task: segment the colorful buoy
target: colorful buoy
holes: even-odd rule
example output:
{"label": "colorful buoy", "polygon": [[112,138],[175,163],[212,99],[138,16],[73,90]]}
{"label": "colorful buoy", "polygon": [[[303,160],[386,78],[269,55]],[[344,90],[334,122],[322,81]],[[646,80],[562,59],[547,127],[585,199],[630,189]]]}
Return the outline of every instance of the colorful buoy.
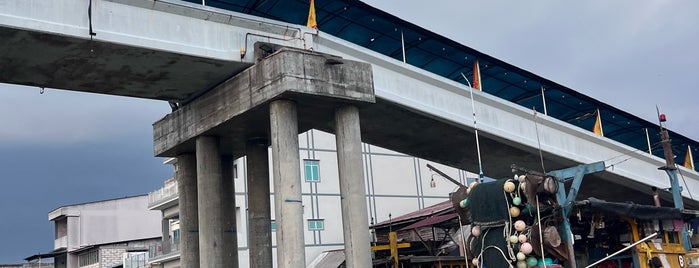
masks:
{"label": "colorful buoy", "polygon": [[514,205],[518,206],[521,205],[522,200],[521,199],[518,195],[517,197],[514,197],[512,201]]}
{"label": "colorful buoy", "polygon": [[505,192],[510,193],[514,192],[515,188],[516,187],[514,183],[510,181],[508,181],[504,183],[503,188]]}
{"label": "colorful buoy", "polygon": [[479,226],[473,226],[471,230],[471,234],[476,237],[478,237],[480,235],[481,231]]}
{"label": "colorful buoy", "polygon": [[524,253],[520,252],[519,251],[516,255],[517,260],[522,261],[526,259],[526,255]]}
{"label": "colorful buoy", "polygon": [[529,266],[536,266],[538,262],[536,258],[533,256],[531,256],[526,259],[526,264]]}
{"label": "colorful buoy", "polygon": [[510,243],[514,243],[513,244],[518,242],[519,240],[518,241],[518,236],[514,235],[510,236],[509,239]]}
{"label": "colorful buoy", "polygon": [[520,244],[520,252],[528,255],[529,254],[531,253],[533,249],[531,244],[527,242]]}
{"label": "colorful buoy", "polygon": [[521,233],[518,237],[519,244],[520,243],[524,243],[528,241],[528,239],[526,235],[522,234]]}
{"label": "colorful buoy", "polygon": [[520,209],[518,207],[514,206],[511,206],[509,210],[511,217],[518,217],[520,214]]}
{"label": "colorful buoy", "polygon": [[459,205],[461,208],[465,208],[468,204],[468,199],[464,199],[460,201],[459,204]]}
{"label": "colorful buoy", "polygon": [[517,220],[514,224],[515,230],[521,232],[525,230],[527,226],[525,222],[521,220]]}
{"label": "colorful buoy", "polygon": [[526,181],[526,177],[525,175],[521,175],[518,177],[518,181],[521,183],[524,183]]}
{"label": "colorful buoy", "polygon": [[519,268],[527,268],[527,262],[522,260],[518,261],[517,260],[516,267]]}

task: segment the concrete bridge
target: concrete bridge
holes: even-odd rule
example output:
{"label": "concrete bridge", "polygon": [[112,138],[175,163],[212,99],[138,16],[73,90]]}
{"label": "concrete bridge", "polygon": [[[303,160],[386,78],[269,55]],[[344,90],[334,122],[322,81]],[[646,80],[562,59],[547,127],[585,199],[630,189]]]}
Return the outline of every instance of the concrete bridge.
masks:
{"label": "concrete bridge", "polygon": [[[478,170],[475,145],[473,107],[477,116],[485,175],[495,178],[511,177],[510,164],[539,170],[539,148],[543,153],[546,169],[551,170],[583,163],[606,161],[608,170],[585,178],[579,197],[594,196],[613,201],[630,200],[642,203],[651,203],[650,187],[669,188],[667,176],[656,168],[665,165],[660,158],[545,115],[539,114],[503,99],[479,91],[473,92],[473,104],[467,87],[461,84],[310,28],[174,0],[107,0],[90,2],[77,0],[0,0],[0,82],[169,101],[174,112],[154,124],[155,156],[178,157],[182,230],[198,230],[198,234],[184,231],[182,239],[182,266],[222,267],[224,263],[238,262],[235,253],[235,218],[231,224],[231,185],[224,182],[229,174],[228,159],[247,155],[249,160],[250,213],[260,215],[250,226],[251,237],[250,252],[262,252],[263,256],[251,261],[252,266],[271,267],[271,249],[269,242],[269,204],[256,196],[268,197],[267,146],[272,145],[276,217],[278,223],[279,267],[302,267],[304,259],[299,177],[297,133],[313,128],[335,133],[337,140],[348,267],[368,267],[367,213],[365,206],[350,206],[365,201],[361,170],[360,141],[470,171]],[[683,172],[688,189],[699,189],[699,175],[694,172]],[[684,190],[685,205],[696,207],[698,203]]]}

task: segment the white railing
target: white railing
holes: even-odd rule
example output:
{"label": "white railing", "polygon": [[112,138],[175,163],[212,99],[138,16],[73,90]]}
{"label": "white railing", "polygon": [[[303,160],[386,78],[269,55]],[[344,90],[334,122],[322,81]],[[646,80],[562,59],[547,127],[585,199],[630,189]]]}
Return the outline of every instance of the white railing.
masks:
{"label": "white railing", "polygon": [[148,203],[149,207],[151,207],[163,203],[164,201],[168,201],[178,196],[178,184],[176,180],[168,180],[162,188],[149,193],[148,198]]}

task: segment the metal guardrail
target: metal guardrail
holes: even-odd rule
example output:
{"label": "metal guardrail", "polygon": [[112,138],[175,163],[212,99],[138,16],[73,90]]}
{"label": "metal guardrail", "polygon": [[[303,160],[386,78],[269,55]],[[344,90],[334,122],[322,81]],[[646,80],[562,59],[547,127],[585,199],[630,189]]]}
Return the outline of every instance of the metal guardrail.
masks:
{"label": "metal guardrail", "polygon": [[151,259],[159,258],[172,255],[179,254],[180,252],[180,243],[179,239],[175,239],[157,243],[154,245],[149,246],[149,255]]}
{"label": "metal guardrail", "polygon": [[123,266],[125,268],[143,268],[148,267],[149,253],[145,253],[135,255],[131,255],[130,257],[124,259]]}

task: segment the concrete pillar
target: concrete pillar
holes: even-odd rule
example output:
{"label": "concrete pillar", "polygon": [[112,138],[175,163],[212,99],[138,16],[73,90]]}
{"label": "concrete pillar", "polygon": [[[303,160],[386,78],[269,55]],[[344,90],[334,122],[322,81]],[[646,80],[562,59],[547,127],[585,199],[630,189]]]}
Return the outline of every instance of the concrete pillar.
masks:
{"label": "concrete pillar", "polygon": [[[171,251],[171,242],[169,234],[170,232],[170,220],[164,217],[163,217],[161,221],[161,229],[162,237],[161,241],[162,249],[164,253],[167,253]],[[163,211],[162,215],[164,216],[165,214]]]}
{"label": "concrete pillar", "polygon": [[221,159],[222,170],[221,205],[221,213],[224,225],[222,235],[223,239],[222,250],[224,255],[223,263],[227,265],[224,267],[238,267],[239,263],[238,261],[237,226],[235,190],[234,171],[234,160],[232,156],[223,156]]}
{"label": "concrete pillar", "polygon": [[237,263],[231,262],[231,245],[235,243],[230,240],[236,237],[230,228],[229,223],[236,221],[230,218],[232,214],[223,210],[230,210],[230,206],[226,204],[232,197],[232,186],[224,182],[221,157],[219,151],[219,138],[208,136],[199,136],[196,141],[197,176],[199,217],[199,236],[200,268],[238,267]]}
{"label": "concrete pillar", "polygon": [[197,267],[199,264],[199,231],[198,208],[197,176],[196,163],[196,159],[194,154],[182,154],[177,157],[177,170],[175,174],[178,183],[179,205],[180,229],[180,259],[181,267]]}
{"label": "concrete pillar", "polygon": [[247,166],[248,204],[248,213],[249,261],[250,267],[273,267],[271,233],[270,183],[269,172],[268,147],[267,139],[254,139],[248,141],[246,146]]}
{"label": "concrete pillar", "polygon": [[350,268],[371,267],[372,265],[369,236],[368,215],[366,206],[365,187],[362,161],[360,125],[358,108],[354,106],[344,106],[336,110],[335,119],[335,129],[339,174],[343,226],[346,262],[346,267]]}
{"label": "concrete pillar", "polygon": [[273,171],[275,198],[275,217],[277,224],[276,238],[277,242],[277,268],[292,268],[305,267],[305,243],[303,233],[303,208],[301,196],[301,184],[298,139],[298,126],[296,106],[294,102],[287,100],[274,100],[270,105],[271,142],[273,160]]}

